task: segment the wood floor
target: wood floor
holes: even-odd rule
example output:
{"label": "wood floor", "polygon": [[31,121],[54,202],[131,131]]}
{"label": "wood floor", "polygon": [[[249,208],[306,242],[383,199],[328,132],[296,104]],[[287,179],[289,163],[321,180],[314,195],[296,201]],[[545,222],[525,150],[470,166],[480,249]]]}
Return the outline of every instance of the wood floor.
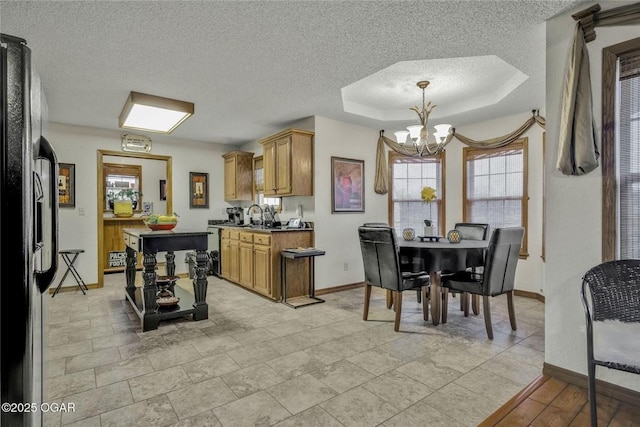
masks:
{"label": "wood floor", "polygon": [[[587,389],[544,375],[536,380],[510,401],[483,422],[479,427],[534,426],[573,427],[590,426],[589,406]],[[640,407],[616,400],[606,396],[598,394],[597,398],[598,408],[598,425],[613,427],[640,427]]]}

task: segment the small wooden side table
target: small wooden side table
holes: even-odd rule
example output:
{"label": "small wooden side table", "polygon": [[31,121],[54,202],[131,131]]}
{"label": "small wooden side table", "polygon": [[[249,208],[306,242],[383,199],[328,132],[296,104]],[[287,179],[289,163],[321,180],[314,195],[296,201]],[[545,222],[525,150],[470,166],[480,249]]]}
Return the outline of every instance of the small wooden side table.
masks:
{"label": "small wooden side table", "polygon": [[[292,249],[283,249],[281,252],[281,302],[286,305],[295,309],[296,308],[313,304],[326,302],[325,300],[315,297],[315,274],[314,263],[315,257],[325,255],[325,251],[314,248]],[[304,298],[304,301],[293,304],[287,302],[287,287],[286,283],[287,279],[286,270],[286,263],[287,259],[299,259],[302,258],[309,258],[309,296],[295,298]]]}

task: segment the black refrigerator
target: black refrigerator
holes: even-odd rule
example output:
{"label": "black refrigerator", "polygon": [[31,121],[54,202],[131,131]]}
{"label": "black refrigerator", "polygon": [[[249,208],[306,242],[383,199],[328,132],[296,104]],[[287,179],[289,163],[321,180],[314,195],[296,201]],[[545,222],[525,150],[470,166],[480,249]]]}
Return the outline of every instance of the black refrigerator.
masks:
{"label": "black refrigerator", "polygon": [[4,404],[0,413],[0,426],[22,426],[43,425],[40,405],[43,401],[44,381],[44,339],[46,331],[46,308],[43,294],[54,280],[58,264],[58,203],[57,186],[58,166],[54,150],[43,135],[46,130],[46,105],[39,77],[32,66],[31,53],[25,40],[0,33],[1,50],[0,127],[1,138],[0,151],[0,363],[0,402]]}

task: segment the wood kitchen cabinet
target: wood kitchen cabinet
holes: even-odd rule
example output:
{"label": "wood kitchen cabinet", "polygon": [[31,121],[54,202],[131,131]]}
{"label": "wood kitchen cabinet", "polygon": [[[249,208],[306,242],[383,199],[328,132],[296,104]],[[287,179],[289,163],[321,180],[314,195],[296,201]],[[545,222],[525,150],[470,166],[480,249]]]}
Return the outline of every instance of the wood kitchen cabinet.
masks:
{"label": "wood kitchen cabinet", "polygon": [[243,268],[239,269],[239,283],[246,287],[253,287],[253,266],[254,258],[253,233],[240,232],[239,255],[239,266],[243,266]]}
{"label": "wood kitchen cabinet", "polygon": [[224,161],[224,197],[225,201],[251,201],[253,196],[252,192],[253,186],[253,153],[241,151],[233,151],[223,155]]}
{"label": "wood kitchen cabinet", "polygon": [[239,230],[230,230],[224,229],[221,234],[221,254],[222,260],[221,273],[223,277],[238,284],[240,278],[239,261],[239,251],[240,247],[239,234]]}
{"label": "wood kitchen cabinet", "polygon": [[220,252],[221,274],[222,277],[228,279],[229,277],[230,250],[229,241],[230,241],[228,229],[224,229],[220,231],[221,240],[220,245]]}
{"label": "wood kitchen cabinet", "polygon": [[[111,217],[105,217],[103,220],[103,237],[101,241],[104,257],[102,264],[104,266],[103,271],[107,273],[124,271],[126,267],[125,260],[125,243],[122,237],[124,228],[131,228],[148,229],[144,223],[144,218],[138,217],[123,218]],[[142,255],[141,252],[138,256],[137,268],[142,269]]]}
{"label": "wood kitchen cabinet", "polygon": [[[293,247],[308,247],[313,245],[313,230],[264,231],[258,232],[242,231],[232,228],[224,228],[221,234],[222,238],[221,249],[222,277],[266,297],[279,301],[281,296],[280,253],[282,249]],[[300,286],[287,289],[288,298],[303,295],[308,287],[306,280],[309,271],[304,269],[292,272],[295,277],[304,278]]]}
{"label": "wood kitchen cabinet", "polygon": [[272,256],[271,243],[272,236],[269,234],[255,233],[254,238],[254,245],[253,266],[254,276],[253,289],[257,292],[268,297],[273,297],[275,291],[272,286],[273,281],[271,273]]}
{"label": "wood kitchen cabinet", "polygon": [[313,132],[296,129],[289,129],[258,141],[263,147],[264,189],[264,195],[287,196],[313,196]]}

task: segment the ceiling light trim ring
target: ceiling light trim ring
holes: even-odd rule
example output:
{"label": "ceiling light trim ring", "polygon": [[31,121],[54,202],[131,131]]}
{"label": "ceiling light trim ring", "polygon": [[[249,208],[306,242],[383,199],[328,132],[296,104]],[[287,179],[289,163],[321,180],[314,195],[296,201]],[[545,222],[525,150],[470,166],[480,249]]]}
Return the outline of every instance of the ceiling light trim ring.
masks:
{"label": "ceiling light trim ring", "polygon": [[[195,110],[194,104],[189,102],[131,91],[127,99],[119,117],[119,127],[125,129],[129,129],[146,131],[169,134],[187,119],[193,115]],[[167,124],[158,125],[157,123],[151,124],[150,120],[154,120],[154,116],[147,116],[143,118],[144,122],[132,123],[127,123],[131,119],[130,115],[134,110],[136,106],[147,108],[164,110],[168,113],[177,113],[180,115]]]}

